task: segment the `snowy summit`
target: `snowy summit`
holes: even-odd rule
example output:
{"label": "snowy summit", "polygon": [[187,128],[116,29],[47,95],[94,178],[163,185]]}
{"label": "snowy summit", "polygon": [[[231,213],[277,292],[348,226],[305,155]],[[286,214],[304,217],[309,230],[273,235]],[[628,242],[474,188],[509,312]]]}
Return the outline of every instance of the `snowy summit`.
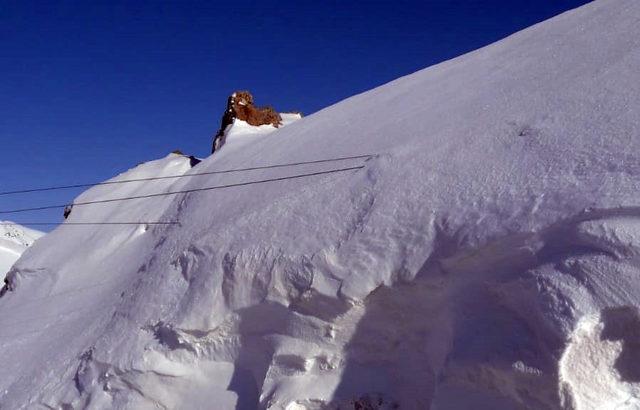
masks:
{"label": "snowy summit", "polygon": [[[183,175],[191,177],[99,186],[82,193],[75,202],[175,192],[171,195],[74,207],[67,222],[164,221],[171,225],[61,226],[36,242],[12,269],[11,288],[0,300],[0,407],[10,409],[376,409],[577,409],[640,409],[640,113],[640,2],[633,0],[598,0],[466,55],[426,69],[351,98],[234,148],[228,144],[193,168],[186,157],[175,155],[140,165],[115,179]],[[197,174],[247,168],[251,170],[202,175]]]}
{"label": "snowy summit", "polygon": [[253,137],[267,134],[302,118],[301,113],[279,113],[271,107],[255,107],[254,102],[253,95],[247,91],[238,91],[233,93],[228,99],[226,108],[222,117],[221,125],[213,140],[212,153],[220,151],[223,145],[232,140],[236,147],[241,140],[244,144]]}

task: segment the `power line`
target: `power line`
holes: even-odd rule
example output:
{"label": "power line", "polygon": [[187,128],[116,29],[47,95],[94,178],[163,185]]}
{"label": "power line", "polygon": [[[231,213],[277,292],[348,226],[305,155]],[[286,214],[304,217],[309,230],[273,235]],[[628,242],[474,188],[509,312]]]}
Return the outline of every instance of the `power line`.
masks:
{"label": "power line", "polygon": [[197,173],[178,175],[165,176],[142,178],[117,181],[109,181],[94,183],[87,183],[55,186],[8,191],[0,192],[0,196],[12,195],[37,192],[60,190],[104,185],[121,184],[135,182],[139,182],[168,179],[182,178],[199,176],[240,172],[286,167],[321,163],[334,162],[353,159],[370,158],[377,154],[368,154],[366,155],[361,155],[309,161],[261,166],[223,170]]}
{"label": "power line", "polygon": [[47,206],[0,211],[0,214],[9,214],[43,210],[54,209],[61,209],[71,205],[75,207],[79,206],[103,203],[116,202],[138,199],[157,197],[190,193],[243,186],[301,178],[360,169],[364,168],[364,165],[336,169],[296,175],[276,178],[222,185],[178,191],[150,194],[137,196],[116,198],[110,199],[72,203],[72,204],[51,205]]}

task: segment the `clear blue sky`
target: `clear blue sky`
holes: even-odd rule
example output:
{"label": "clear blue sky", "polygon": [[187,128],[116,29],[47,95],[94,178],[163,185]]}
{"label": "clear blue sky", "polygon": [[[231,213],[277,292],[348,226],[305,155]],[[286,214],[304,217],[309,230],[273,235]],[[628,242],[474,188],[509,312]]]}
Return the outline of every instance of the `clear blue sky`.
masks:
{"label": "clear blue sky", "polygon": [[[502,0],[372,1],[262,1],[258,2],[186,1],[25,1],[11,0],[0,3],[0,138],[2,157],[0,191],[28,187],[104,180],[143,161],[158,158],[177,148],[198,156],[207,156],[229,93],[238,88],[251,90],[258,104],[269,104],[280,110],[297,109],[309,114],[344,98],[485,45],[559,13],[588,2],[577,0]],[[16,197],[0,197],[0,210],[72,201],[78,190]],[[0,215],[0,219],[24,221],[60,221],[61,210],[29,214]]]}

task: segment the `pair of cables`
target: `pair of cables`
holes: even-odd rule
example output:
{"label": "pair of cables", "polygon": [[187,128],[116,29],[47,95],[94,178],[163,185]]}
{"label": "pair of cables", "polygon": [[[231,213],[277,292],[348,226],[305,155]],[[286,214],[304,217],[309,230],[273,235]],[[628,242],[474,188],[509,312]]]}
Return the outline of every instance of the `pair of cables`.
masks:
{"label": "pair of cables", "polygon": [[[64,209],[70,207],[143,199],[208,191],[297,179],[364,169],[364,165],[353,166],[307,173],[301,173],[282,177],[272,178],[183,190],[107,199],[101,200],[78,202],[71,204],[56,204],[33,207],[4,210],[0,210],[0,215],[23,213],[54,209]],[[365,161],[376,156],[376,154],[361,155],[306,161],[241,168],[177,175],[153,177],[103,182],[63,185],[7,191],[0,191],[0,196],[18,195],[39,192],[63,190],[77,188],[140,182],[146,182],[158,180],[187,178],[210,175],[236,173],[258,170],[292,167],[304,165],[336,162],[360,159]],[[180,225],[178,221],[153,221],[147,222],[139,221],[137,222],[64,222],[65,225]],[[60,223],[46,222],[25,222],[20,225],[44,226],[49,225],[56,225]],[[18,225],[10,222],[5,222],[0,225]]]}

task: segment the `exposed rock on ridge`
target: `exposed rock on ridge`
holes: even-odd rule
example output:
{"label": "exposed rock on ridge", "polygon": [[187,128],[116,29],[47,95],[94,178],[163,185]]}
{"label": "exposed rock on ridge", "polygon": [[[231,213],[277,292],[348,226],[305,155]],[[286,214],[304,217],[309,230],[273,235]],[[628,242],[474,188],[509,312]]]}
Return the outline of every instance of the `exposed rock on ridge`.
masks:
{"label": "exposed rock on ridge", "polygon": [[221,147],[225,143],[226,129],[237,119],[244,121],[253,126],[268,125],[272,125],[277,128],[281,125],[282,119],[280,115],[276,110],[269,106],[265,107],[256,107],[251,93],[247,91],[235,91],[228,99],[227,105],[221,121],[221,125],[213,140],[212,153]]}

